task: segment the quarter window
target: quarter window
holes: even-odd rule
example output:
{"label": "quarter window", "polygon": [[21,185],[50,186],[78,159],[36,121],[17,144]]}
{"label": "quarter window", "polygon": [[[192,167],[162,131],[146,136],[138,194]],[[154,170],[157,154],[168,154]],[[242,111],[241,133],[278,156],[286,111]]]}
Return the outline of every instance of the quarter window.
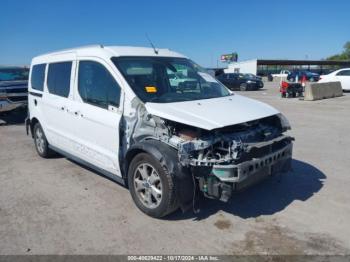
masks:
{"label": "quarter window", "polygon": [[108,108],[108,105],[119,107],[120,97],[121,90],[120,87],[114,78],[104,66],[96,62],[90,61],[79,61],[78,87],[79,93],[83,101],[90,104],[104,108]]}
{"label": "quarter window", "polygon": [[46,64],[37,64],[39,65],[35,65],[32,67],[31,76],[31,88],[39,91],[43,91],[44,82],[45,76],[45,72]]}
{"label": "quarter window", "polygon": [[64,97],[68,97],[70,89],[70,85],[71,73],[72,62],[62,62],[58,63],[55,63],[49,64],[48,74],[48,78],[47,82],[49,93]]}

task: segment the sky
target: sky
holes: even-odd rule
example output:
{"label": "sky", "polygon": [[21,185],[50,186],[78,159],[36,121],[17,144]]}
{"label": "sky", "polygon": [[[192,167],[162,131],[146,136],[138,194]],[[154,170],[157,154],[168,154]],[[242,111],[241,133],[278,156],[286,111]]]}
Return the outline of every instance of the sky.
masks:
{"label": "sky", "polygon": [[345,42],[350,40],[350,1],[346,0],[319,1],[313,0],[304,1],[298,0],[269,1],[247,0],[242,1],[168,0],[62,0],[0,0],[0,65],[28,65],[33,57],[50,51],[93,44],[116,45],[149,46],[146,33],[157,48],[167,48],[184,54],[204,67],[223,66],[218,60],[221,54],[237,52],[240,60],[255,59],[320,59],[341,52]]}

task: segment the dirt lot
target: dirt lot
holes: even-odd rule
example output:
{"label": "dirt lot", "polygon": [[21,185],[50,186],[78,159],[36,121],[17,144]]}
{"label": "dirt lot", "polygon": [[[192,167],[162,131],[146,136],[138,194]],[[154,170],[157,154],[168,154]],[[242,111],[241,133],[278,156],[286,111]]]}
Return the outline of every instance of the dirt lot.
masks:
{"label": "dirt lot", "polygon": [[284,113],[289,119],[293,128],[291,134],[296,138],[294,150],[293,171],[280,178],[274,177],[234,197],[231,202],[226,204],[207,200],[200,203],[202,211],[196,216],[190,211],[184,214],[178,212],[162,220],[153,219],[144,215],[136,209],[127,190],[119,185],[88,170],[64,158],[59,157],[48,160],[41,159],[36,153],[31,138],[25,135],[22,114],[1,117],[9,123],[0,125],[0,254],[204,254],[350,254],[350,195],[350,93],[338,98],[314,102],[306,102],[295,99],[281,99],[275,85],[268,83],[264,90],[243,93],[243,94],[271,104]]}

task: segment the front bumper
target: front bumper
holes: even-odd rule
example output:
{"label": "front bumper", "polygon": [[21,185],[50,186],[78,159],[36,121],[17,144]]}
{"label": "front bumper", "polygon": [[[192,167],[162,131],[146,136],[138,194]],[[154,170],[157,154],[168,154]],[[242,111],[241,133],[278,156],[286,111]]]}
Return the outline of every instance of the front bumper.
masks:
{"label": "front bumper", "polygon": [[219,199],[226,202],[230,198],[232,193],[236,191],[241,191],[272,175],[273,175],[291,170],[292,150],[293,146],[291,142],[289,144],[271,153],[259,158],[257,158],[234,165],[214,165],[208,179],[199,179],[199,185],[201,190],[207,197]]}
{"label": "front bumper", "polygon": [[250,90],[257,90],[264,87],[263,82],[254,82],[252,83],[247,83],[247,89]]}
{"label": "front bumper", "polygon": [[[216,176],[220,181],[227,182],[236,183],[240,183],[252,176],[254,176],[263,172],[269,174],[275,173],[281,169],[282,163],[288,162],[292,156],[292,143],[290,143],[282,148],[278,150],[260,158],[253,158],[252,160],[248,161],[235,165],[214,165],[212,170],[212,174]],[[288,170],[288,167],[283,168]]]}
{"label": "front bumper", "polygon": [[11,111],[19,107],[27,105],[26,104],[26,102],[11,102],[7,100],[0,100],[0,112],[4,112]]}

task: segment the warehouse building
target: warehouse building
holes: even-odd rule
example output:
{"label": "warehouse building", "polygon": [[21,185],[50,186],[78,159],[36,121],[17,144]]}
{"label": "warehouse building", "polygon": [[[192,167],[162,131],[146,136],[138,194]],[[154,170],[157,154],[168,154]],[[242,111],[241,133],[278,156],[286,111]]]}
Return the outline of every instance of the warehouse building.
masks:
{"label": "warehouse building", "polygon": [[338,61],[316,60],[278,60],[256,59],[244,61],[237,62],[233,62],[228,64],[228,68],[224,69],[225,73],[250,73],[261,76],[266,76],[274,73],[278,73],[282,70],[287,70],[291,71],[296,70],[306,70],[314,72],[320,74],[326,74],[332,71],[336,70],[340,68],[350,67],[350,61]]}

